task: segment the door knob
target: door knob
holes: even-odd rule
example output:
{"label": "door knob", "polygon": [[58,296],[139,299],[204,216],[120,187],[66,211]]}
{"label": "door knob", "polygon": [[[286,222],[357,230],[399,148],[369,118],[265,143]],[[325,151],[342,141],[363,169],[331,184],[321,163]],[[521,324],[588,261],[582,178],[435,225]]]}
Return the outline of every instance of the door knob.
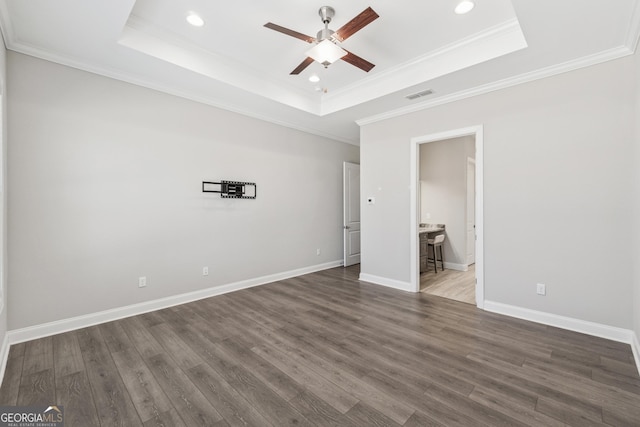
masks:
{"label": "door knob", "polygon": [[350,226],[345,225],[344,228],[345,229],[350,229]]}

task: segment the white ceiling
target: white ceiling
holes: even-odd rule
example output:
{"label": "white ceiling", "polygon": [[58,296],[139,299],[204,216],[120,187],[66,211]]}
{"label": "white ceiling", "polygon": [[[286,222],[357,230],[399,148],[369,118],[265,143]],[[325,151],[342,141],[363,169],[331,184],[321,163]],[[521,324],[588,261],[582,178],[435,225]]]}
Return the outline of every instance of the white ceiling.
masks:
{"label": "white ceiling", "polygon": [[[238,0],[231,2],[204,0],[0,0],[0,26],[9,49],[173,94],[342,141],[358,144],[358,124],[458,99],[632,54],[640,34],[640,0],[476,0],[476,6],[467,16],[452,13],[459,0],[424,1],[356,0],[345,2],[278,0]],[[343,47],[377,65],[367,73],[341,60],[326,69],[315,62],[298,76],[288,74],[303,60],[310,45],[303,41],[263,27],[268,21],[314,37],[323,26],[317,11],[323,5],[333,6],[337,12],[329,27],[335,31],[370,5],[381,17],[343,42]],[[185,17],[192,10],[204,18],[206,25],[199,28],[186,24]],[[405,95],[432,88],[433,94],[411,101]],[[322,80],[315,85],[307,78],[315,72]]]}

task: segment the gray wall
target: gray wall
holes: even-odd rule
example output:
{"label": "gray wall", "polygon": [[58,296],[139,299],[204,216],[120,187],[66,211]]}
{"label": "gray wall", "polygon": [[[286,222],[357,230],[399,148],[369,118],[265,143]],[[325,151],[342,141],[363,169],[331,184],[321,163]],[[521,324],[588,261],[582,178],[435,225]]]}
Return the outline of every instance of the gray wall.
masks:
{"label": "gray wall", "polygon": [[[8,59],[9,91],[9,279],[9,328],[15,329],[221,285],[340,260],[342,256],[342,161],[359,161],[359,148],[23,55],[10,52]],[[223,179],[256,182],[259,190],[257,200],[223,200],[217,195],[201,193],[201,181]],[[147,276],[148,288],[138,289],[138,276]],[[204,265],[210,268],[210,276],[201,276]]]}
{"label": "gray wall", "polygon": [[[632,296],[632,243],[634,172],[635,127],[637,70],[634,65],[635,58],[631,56],[614,61],[363,126],[361,130],[361,185],[363,195],[377,194],[377,204],[362,211],[362,273],[405,282],[410,280],[409,192],[410,138],[484,124],[484,208],[485,300],[630,329],[633,323]],[[547,284],[547,296],[535,295],[536,282]]]}
{"label": "gray wall", "polygon": [[[471,136],[420,144],[420,189],[421,223],[440,223],[445,224],[447,237],[443,245],[444,251],[444,257],[447,263],[453,263],[463,267],[467,265],[466,237],[467,157],[475,158],[475,138]],[[427,212],[431,215],[430,219],[426,217]]]}

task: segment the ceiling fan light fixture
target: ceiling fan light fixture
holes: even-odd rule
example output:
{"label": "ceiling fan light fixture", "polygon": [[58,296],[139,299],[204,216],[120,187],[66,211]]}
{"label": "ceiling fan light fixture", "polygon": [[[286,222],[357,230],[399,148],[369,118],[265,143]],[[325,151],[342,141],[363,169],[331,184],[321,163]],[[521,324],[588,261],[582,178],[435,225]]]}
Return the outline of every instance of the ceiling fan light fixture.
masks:
{"label": "ceiling fan light fixture", "polygon": [[347,55],[347,51],[343,49],[328,39],[325,39],[317,44],[312,48],[308,50],[305,54],[309,57],[322,64],[326,67],[341,58]]}
{"label": "ceiling fan light fixture", "polygon": [[469,12],[475,7],[475,3],[473,1],[469,0],[464,0],[459,3],[458,4],[454,10],[455,13],[460,15],[465,14]]}
{"label": "ceiling fan light fixture", "polygon": [[202,27],[204,24],[204,20],[199,15],[194,12],[189,12],[186,17],[187,22],[193,26],[198,27]]}

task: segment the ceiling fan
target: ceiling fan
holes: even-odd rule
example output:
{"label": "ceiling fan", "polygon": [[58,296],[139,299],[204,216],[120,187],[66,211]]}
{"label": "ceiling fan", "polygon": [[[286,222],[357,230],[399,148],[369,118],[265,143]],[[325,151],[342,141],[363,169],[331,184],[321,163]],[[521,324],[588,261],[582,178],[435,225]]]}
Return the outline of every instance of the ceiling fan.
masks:
{"label": "ceiling fan", "polygon": [[315,46],[306,52],[307,58],[289,74],[294,75],[299,74],[315,60],[327,67],[332,63],[339,59],[351,64],[367,72],[369,72],[375,65],[364,59],[346,50],[337,44],[342,42],[378,18],[379,16],[370,6],[348,22],[335,32],[327,27],[335,14],[335,10],[329,6],[324,6],[319,9],[319,14],[326,28],[319,31],[315,38],[281,26],[269,22],[263,26],[268,28],[299,39],[311,44],[315,44]]}

